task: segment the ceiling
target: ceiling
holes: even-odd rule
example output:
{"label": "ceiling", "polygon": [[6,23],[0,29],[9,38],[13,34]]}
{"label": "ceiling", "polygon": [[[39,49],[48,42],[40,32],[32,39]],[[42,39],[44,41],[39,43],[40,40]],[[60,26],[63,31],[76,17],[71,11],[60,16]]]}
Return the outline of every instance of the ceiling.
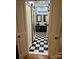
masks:
{"label": "ceiling", "polygon": [[28,4],[32,5],[31,4],[33,5],[31,7],[35,8],[33,9],[32,9],[34,13],[41,15],[47,15],[48,13],[49,7],[49,3],[51,2],[47,1],[28,1]]}

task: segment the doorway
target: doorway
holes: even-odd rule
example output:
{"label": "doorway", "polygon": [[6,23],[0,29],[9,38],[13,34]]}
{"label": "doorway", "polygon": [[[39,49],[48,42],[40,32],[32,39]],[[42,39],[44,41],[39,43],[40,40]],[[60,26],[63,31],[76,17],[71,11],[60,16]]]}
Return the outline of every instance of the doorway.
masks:
{"label": "doorway", "polygon": [[28,50],[29,54],[37,54],[44,55],[48,55],[48,30],[49,18],[49,14],[50,10],[49,12],[50,8],[50,1],[26,1],[25,3],[26,9],[26,13],[27,17],[26,15],[27,21],[26,20],[27,24],[28,40]]}
{"label": "doorway", "polygon": [[[40,24],[44,25],[45,25],[45,26],[41,28],[42,29],[46,28],[48,29],[44,30],[43,31],[46,31],[47,35],[46,33],[48,40],[48,51],[47,49],[48,53],[48,57],[52,59],[53,59],[57,58],[60,53],[61,55],[62,50],[61,52],[61,42],[59,42],[63,39],[61,39],[62,35],[61,36],[62,30],[62,25],[61,27],[62,23],[61,24],[62,20],[62,16],[61,18],[62,14],[62,10],[61,3],[62,5],[62,0],[49,0],[52,2],[48,5],[51,7],[48,7],[48,16],[50,16],[46,18],[46,14],[45,16],[43,15],[40,16],[40,15],[42,12],[43,10],[44,12],[42,13],[44,14],[47,12],[45,11],[44,10],[45,8],[42,9],[42,10],[41,12],[39,8],[38,11],[40,12],[37,12],[37,8],[36,10],[34,6],[33,9],[34,7],[34,11],[33,12],[31,7],[33,6],[33,5],[29,3],[29,1],[24,2],[26,1],[24,0],[17,0],[17,5],[16,3],[17,7],[17,10],[16,8],[17,14],[15,15],[17,15],[16,19],[17,21],[16,25],[17,23],[17,34],[16,36],[17,40],[16,38],[18,48],[19,56],[20,59],[23,59],[24,56],[29,55],[28,52],[29,54],[30,47],[31,47],[34,40],[33,38],[36,33],[36,31],[42,31],[42,30],[39,30],[40,28],[39,24],[41,23],[39,22],[44,22],[42,23]],[[49,19],[50,17],[50,19],[47,24],[47,28],[46,26],[45,28],[46,25],[45,24],[46,24],[45,20],[46,21],[45,19]],[[36,26],[32,25],[36,23],[37,24],[37,30],[36,27]],[[33,20],[37,18],[37,21]],[[32,22],[35,21],[35,23]],[[49,27],[49,31],[48,28],[48,26]],[[26,11],[25,9],[26,7]],[[35,30],[33,30],[34,28]],[[37,4],[37,1],[36,2]],[[37,14],[39,15],[36,15]]]}

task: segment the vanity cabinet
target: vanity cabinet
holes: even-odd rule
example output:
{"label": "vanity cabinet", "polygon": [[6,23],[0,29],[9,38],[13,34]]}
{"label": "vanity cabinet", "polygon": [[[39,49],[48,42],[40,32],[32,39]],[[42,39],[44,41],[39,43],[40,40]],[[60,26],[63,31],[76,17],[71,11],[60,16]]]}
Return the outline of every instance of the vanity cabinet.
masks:
{"label": "vanity cabinet", "polygon": [[36,25],[36,32],[46,32],[47,30],[47,26],[45,25]]}

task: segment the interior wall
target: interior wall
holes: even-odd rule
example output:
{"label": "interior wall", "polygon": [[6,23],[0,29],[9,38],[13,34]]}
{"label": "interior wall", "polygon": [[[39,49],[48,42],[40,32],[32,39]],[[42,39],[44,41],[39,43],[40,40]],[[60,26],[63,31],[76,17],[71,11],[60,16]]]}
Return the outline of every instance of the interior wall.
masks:
{"label": "interior wall", "polygon": [[34,8],[32,8],[32,23],[34,27],[36,23],[36,13],[34,12]]}
{"label": "interior wall", "polygon": [[46,18],[47,24],[49,24],[49,11],[48,14]]}
{"label": "interior wall", "polygon": [[34,17],[33,22],[35,26],[36,23],[36,14],[34,12]]}
{"label": "interior wall", "polygon": [[[32,25],[33,37],[35,35],[35,31],[36,19],[36,13],[33,12],[33,8],[32,11]],[[33,40],[34,40],[34,39],[33,38]]]}
{"label": "interior wall", "polygon": [[49,16],[50,12],[49,10],[48,15],[46,19],[47,23],[47,35],[48,37],[48,33],[49,21]]}
{"label": "interior wall", "polygon": [[31,10],[30,6],[27,5],[27,2],[26,4],[26,13],[27,17],[26,15],[27,21],[26,19],[27,23],[27,30],[28,36],[27,34],[28,38],[28,51],[30,46],[31,46],[32,42],[32,30],[31,17]]}

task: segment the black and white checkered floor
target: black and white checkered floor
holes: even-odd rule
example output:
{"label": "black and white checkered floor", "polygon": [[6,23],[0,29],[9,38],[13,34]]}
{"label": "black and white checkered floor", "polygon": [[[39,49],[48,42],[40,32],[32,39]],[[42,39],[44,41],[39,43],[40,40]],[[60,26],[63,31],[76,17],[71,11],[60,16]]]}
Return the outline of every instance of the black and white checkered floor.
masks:
{"label": "black and white checkered floor", "polygon": [[37,33],[36,33],[34,41],[32,42],[32,46],[30,47],[29,52],[32,53],[39,54],[48,55],[48,42],[47,35],[48,34],[39,32]]}

